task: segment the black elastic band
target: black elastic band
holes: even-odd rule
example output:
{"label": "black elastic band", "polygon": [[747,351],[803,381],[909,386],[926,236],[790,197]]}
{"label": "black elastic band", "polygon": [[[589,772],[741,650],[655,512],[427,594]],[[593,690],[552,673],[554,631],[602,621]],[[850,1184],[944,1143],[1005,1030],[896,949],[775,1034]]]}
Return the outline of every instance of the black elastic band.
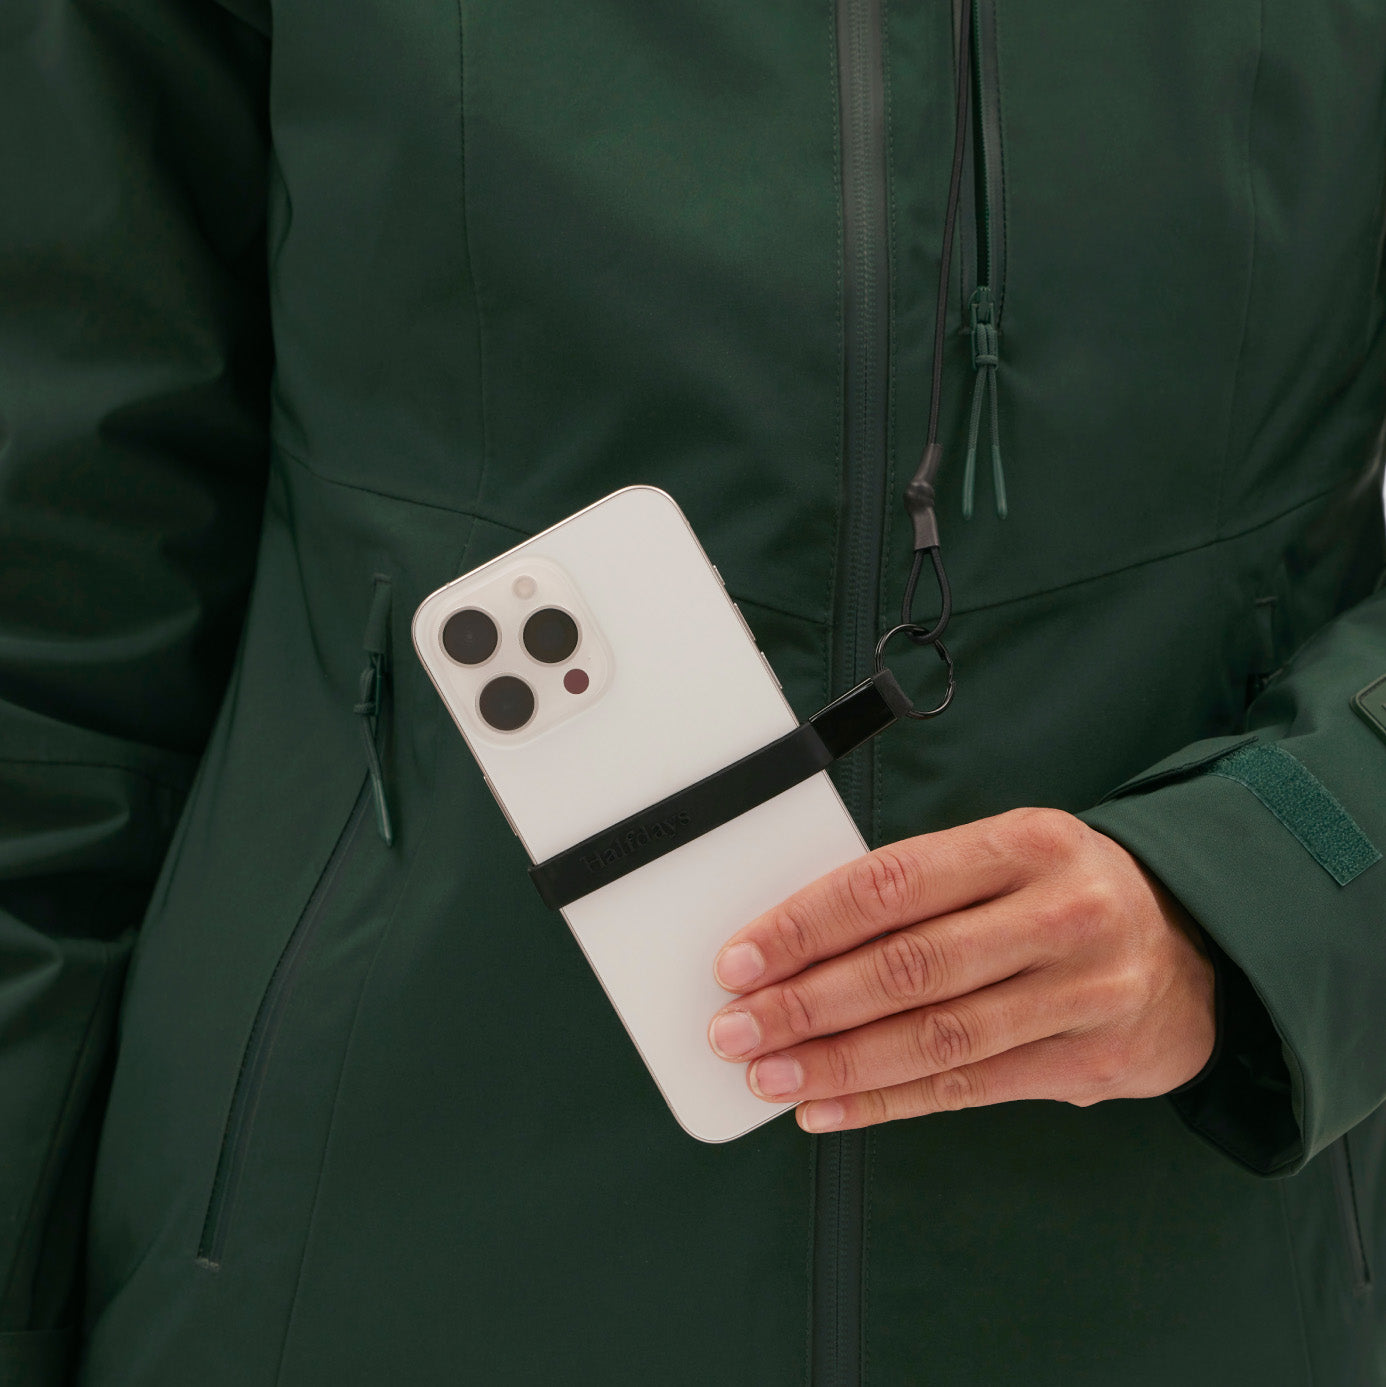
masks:
{"label": "black elastic band", "polygon": [[889,670],[881,669],[786,735],[676,793],[530,868],[530,874],[546,904],[557,910],[726,823],[813,776],[911,711],[910,702]]}

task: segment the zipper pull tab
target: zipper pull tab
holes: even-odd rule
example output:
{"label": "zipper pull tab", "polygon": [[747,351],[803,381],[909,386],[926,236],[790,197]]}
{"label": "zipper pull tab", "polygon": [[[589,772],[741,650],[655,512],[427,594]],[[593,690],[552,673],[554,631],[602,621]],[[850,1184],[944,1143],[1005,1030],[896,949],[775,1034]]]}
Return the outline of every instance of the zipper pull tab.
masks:
{"label": "zipper pull tab", "polygon": [[393,830],[377,742],[378,726],[389,663],[390,580],[376,574],[371,605],[362,644],[368,661],[360,676],[358,690],[359,698],[353,710],[358,716],[371,784],[378,832],[386,847],[393,844]]}
{"label": "zipper pull tab", "polygon": [[989,396],[992,470],[996,512],[1000,519],[1006,518],[1008,510],[999,438],[999,415],[997,369],[999,365],[999,330],[995,322],[993,298],[989,286],[980,285],[974,291],[969,304],[971,322],[973,363],[976,373],[972,395],[968,438],[964,469],[962,507],[964,518],[970,519],[973,513],[977,449],[984,397]]}

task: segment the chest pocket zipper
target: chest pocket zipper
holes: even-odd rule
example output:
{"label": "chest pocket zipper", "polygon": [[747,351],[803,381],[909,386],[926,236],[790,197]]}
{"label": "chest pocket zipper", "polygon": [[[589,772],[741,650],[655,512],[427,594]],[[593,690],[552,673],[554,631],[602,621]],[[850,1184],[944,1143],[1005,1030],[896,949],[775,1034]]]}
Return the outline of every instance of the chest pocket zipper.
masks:
{"label": "chest pocket zipper", "polygon": [[360,675],[358,700],[354,707],[360,727],[379,836],[387,847],[393,845],[393,830],[379,745],[381,730],[381,714],[389,668],[389,627],[391,604],[391,586],[388,578],[378,574],[374,577],[372,601],[363,640],[367,662]]}

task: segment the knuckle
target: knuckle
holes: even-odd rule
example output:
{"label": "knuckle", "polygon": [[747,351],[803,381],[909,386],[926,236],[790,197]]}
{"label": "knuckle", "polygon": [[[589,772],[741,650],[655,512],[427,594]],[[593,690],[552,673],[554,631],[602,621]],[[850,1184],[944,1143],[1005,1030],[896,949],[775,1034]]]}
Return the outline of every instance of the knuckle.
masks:
{"label": "knuckle", "polygon": [[1083,1058],[1080,1070],[1084,1093],[1095,1101],[1110,1095],[1120,1083],[1127,1070],[1127,1057],[1122,1046],[1112,1038],[1090,1045]]}
{"label": "knuckle", "polygon": [[942,971],[935,946],[914,933],[900,932],[885,940],[873,954],[877,985],[882,996],[890,1003],[916,1002],[939,978]]}
{"label": "knuckle", "polygon": [[983,1100],[980,1082],[970,1070],[952,1070],[936,1077],[931,1083],[935,1105],[942,1111],[956,1111],[979,1105]]}
{"label": "knuckle", "polygon": [[961,1016],[952,1009],[933,1009],[925,1013],[918,1031],[920,1057],[930,1069],[941,1071],[952,1070],[969,1062],[975,1048],[973,1036]]}
{"label": "knuckle", "polygon": [[1069,902],[1060,895],[1051,893],[1030,905],[1029,916],[1031,927],[1038,937],[1048,941],[1055,946],[1068,946],[1073,920]]}
{"label": "knuckle", "polygon": [[841,1043],[831,1043],[824,1048],[823,1055],[824,1066],[835,1093],[843,1094],[854,1092],[858,1086],[858,1066],[855,1058],[848,1047]]}
{"label": "knuckle", "polygon": [[1102,970],[1088,981],[1083,1002],[1096,1019],[1105,1022],[1115,1022],[1143,1009],[1148,1003],[1151,989],[1144,971],[1134,960],[1122,960]]}
{"label": "knuckle", "polygon": [[1036,807],[1015,809],[1005,816],[1014,848],[1030,863],[1037,866],[1068,858],[1075,852],[1082,838],[1084,826],[1079,820],[1060,810]]}
{"label": "knuckle", "polygon": [[1071,905],[1074,923],[1081,928],[1094,931],[1120,918],[1122,912],[1117,888],[1103,872],[1092,871],[1084,873],[1072,890]]}
{"label": "knuckle", "polygon": [[1146,971],[1135,958],[1127,958],[1113,969],[1109,981],[1116,1005],[1121,1013],[1127,1014],[1144,1006],[1151,993],[1151,981]]}
{"label": "knuckle", "polygon": [[793,962],[800,963],[813,959],[815,950],[815,936],[807,915],[802,906],[793,900],[782,905],[772,918],[771,926],[775,950]]}
{"label": "knuckle", "polygon": [[800,984],[793,982],[781,985],[776,996],[776,1004],[785,1031],[796,1039],[808,1039],[816,1034],[816,1009],[807,989]]}
{"label": "knuckle", "polygon": [[1069,950],[1084,948],[1109,932],[1121,918],[1116,889],[1099,873],[1084,873],[1080,878],[1065,881],[1062,887],[1049,890],[1044,898],[1032,907],[1034,926],[1045,936]]}
{"label": "knuckle", "polygon": [[883,847],[856,860],[845,873],[843,879],[848,905],[855,913],[871,918],[894,917],[908,906],[913,897],[912,874],[905,857],[892,847]]}
{"label": "knuckle", "polygon": [[864,1125],[872,1125],[887,1121],[891,1118],[890,1106],[884,1092],[880,1090],[870,1090],[858,1095],[853,1101],[858,1110],[858,1118]]}

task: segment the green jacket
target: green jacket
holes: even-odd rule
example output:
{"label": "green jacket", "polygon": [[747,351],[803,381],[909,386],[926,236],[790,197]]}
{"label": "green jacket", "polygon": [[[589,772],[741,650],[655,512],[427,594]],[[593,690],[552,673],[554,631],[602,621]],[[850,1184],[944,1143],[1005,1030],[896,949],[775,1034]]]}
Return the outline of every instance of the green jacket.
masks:
{"label": "green jacket", "polygon": [[[956,706],[934,724],[895,729],[842,767],[839,788],[872,843],[1034,803],[1077,811],[1145,859],[1223,951],[1222,1049],[1206,1076],[1173,1099],[989,1107],[813,1140],[783,1118],[728,1146],[702,1146],[677,1128],[561,920],[542,908],[517,845],[409,647],[408,616],[426,592],[621,484],[652,482],[678,498],[804,716],[860,676],[910,562],[902,491],[923,446],[955,87],[949,0],[389,0],[5,0],[0,25],[0,1373],[4,1387],[272,1387],[396,1383],[945,1387],[1358,1387],[1386,1380],[1386,1177],[1386,743],[1350,701],[1386,671],[1379,435],[1386,408],[1381,259],[1386,161],[1386,5],[1379,0],[976,0],[975,107],[944,357],[940,522],[955,593]],[[996,386],[999,417],[980,406],[973,515],[962,516],[973,388]],[[394,832],[382,841],[365,743],[373,737]],[[927,654],[898,662],[922,690],[937,673]]]}

